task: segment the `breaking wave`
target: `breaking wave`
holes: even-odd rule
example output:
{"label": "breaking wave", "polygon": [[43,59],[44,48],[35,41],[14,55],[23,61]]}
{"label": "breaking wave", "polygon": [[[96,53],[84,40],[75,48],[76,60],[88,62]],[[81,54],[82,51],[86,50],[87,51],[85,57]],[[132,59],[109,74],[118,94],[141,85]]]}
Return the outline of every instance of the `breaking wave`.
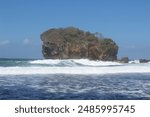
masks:
{"label": "breaking wave", "polygon": [[0,75],[22,75],[39,74],[87,74],[85,75],[90,74],[110,74],[127,73],[150,73],[150,66],[119,66],[115,67],[0,67]]}
{"label": "breaking wave", "polygon": [[132,60],[134,61],[129,61],[129,63],[139,64],[140,62],[140,60]]}
{"label": "breaking wave", "polygon": [[[123,64],[115,62],[111,62],[105,61],[107,62],[99,61],[95,61],[84,59],[78,59],[80,60],[74,59],[71,59],[67,60],[33,60],[23,61],[19,64],[13,65],[14,66],[9,65],[5,66],[0,66],[0,75],[23,75],[42,74],[81,74],[85,75],[92,74],[111,74],[130,73],[150,73],[150,65],[149,63],[143,64],[136,64],[139,62],[135,62],[135,64],[127,63],[129,64]],[[8,60],[7,63],[8,64]],[[11,63],[12,65],[12,62]]]}
{"label": "breaking wave", "polygon": [[29,62],[30,64],[37,65],[42,65],[57,66],[64,66],[62,67],[67,66],[92,66],[90,67],[94,66],[98,66],[96,67],[101,66],[113,66],[122,65],[121,63],[113,62],[105,61],[107,62],[101,61],[96,61],[85,59],[75,59],[61,60],[57,59],[53,60],[49,59],[50,60],[34,60]]}

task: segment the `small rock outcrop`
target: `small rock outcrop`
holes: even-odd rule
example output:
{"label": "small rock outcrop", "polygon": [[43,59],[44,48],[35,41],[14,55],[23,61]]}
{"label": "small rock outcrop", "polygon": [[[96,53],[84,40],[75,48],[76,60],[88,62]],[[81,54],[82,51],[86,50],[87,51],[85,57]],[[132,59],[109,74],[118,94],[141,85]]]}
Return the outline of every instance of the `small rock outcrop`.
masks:
{"label": "small rock outcrop", "polygon": [[71,27],[67,27],[69,28],[60,28],[56,29],[54,28],[47,31],[41,34],[41,40],[43,41],[42,50],[42,51],[44,58],[49,59],[79,59],[84,58],[94,60],[102,60],[107,61],[105,60],[112,61],[113,61],[117,59],[118,47],[117,45],[112,39],[108,38],[99,38],[101,37],[97,36],[97,33],[93,34],[93,33],[83,31],[77,28]]}
{"label": "small rock outcrop", "polygon": [[122,59],[118,61],[121,63],[128,63],[129,62],[129,58],[128,57],[124,57],[122,58],[120,58]]}
{"label": "small rock outcrop", "polygon": [[142,63],[146,63],[150,62],[150,60],[144,59],[140,59],[139,62]]}

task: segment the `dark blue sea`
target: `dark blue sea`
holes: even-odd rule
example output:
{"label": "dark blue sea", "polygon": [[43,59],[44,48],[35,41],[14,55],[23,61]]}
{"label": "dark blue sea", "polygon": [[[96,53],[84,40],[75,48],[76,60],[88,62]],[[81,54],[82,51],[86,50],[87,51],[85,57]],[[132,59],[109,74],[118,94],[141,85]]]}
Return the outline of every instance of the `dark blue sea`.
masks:
{"label": "dark blue sea", "polygon": [[85,59],[77,60],[34,60],[12,59],[0,59],[0,99],[3,100],[150,100],[150,67],[149,63],[143,64],[137,63],[133,63],[123,64],[115,62],[90,61]]}

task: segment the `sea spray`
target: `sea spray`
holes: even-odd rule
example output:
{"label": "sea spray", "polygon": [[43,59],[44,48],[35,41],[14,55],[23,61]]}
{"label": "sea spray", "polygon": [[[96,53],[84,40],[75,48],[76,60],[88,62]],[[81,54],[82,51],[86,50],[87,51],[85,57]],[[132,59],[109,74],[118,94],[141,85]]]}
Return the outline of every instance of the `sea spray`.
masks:
{"label": "sea spray", "polygon": [[[86,59],[75,59],[61,60],[55,59],[57,60],[26,60],[18,61],[20,60],[13,61],[14,64],[12,65],[12,61],[6,61],[7,66],[2,66],[1,64],[0,69],[0,75],[23,75],[42,74],[80,74],[84,75],[89,74],[107,74],[134,73],[150,73],[150,65],[149,63],[143,64],[132,64],[130,63],[126,64],[122,64],[117,62],[103,61],[93,61]],[[4,62],[3,62],[3,65],[6,63]],[[10,66],[9,64],[10,62]],[[16,63],[16,67],[15,65]]]}

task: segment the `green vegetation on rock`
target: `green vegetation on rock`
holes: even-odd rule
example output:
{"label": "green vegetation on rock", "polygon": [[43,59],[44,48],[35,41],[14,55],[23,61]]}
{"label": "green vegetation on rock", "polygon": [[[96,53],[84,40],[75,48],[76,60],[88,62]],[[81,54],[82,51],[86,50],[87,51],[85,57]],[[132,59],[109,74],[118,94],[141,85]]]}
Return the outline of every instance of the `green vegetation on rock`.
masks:
{"label": "green vegetation on rock", "polygon": [[72,27],[68,27],[66,28],[54,28],[47,31],[41,34],[41,40],[43,41],[42,50],[43,56],[47,59],[78,59],[85,58],[95,60],[115,60],[117,59],[118,47],[117,45],[112,39],[108,38],[101,38],[101,36],[95,36],[99,33],[94,34],[89,32],[86,32],[77,28]]}

